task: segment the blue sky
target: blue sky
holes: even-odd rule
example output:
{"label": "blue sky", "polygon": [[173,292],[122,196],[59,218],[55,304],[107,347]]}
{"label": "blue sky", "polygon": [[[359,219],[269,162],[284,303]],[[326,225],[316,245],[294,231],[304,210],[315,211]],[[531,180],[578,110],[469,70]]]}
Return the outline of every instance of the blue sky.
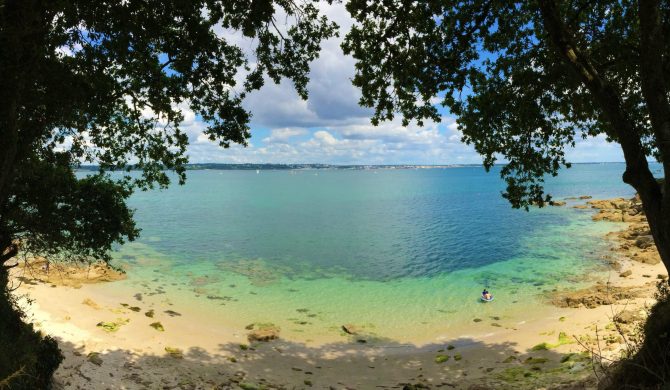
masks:
{"label": "blue sky", "polygon": [[[279,85],[269,82],[260,90],[253,93],[246,99],[245,106],[253,115],[251,124],[252,136],[246,149],[237,145],[224,150],[201,135],[205,125],[191,112],[184,108],[186,119],[182,127],[188,133],[191,144],[188,150],[190,162],[249,163],[319,163],[342,164],[449,164],[481,163],[481,157],[470,147],[461,143],[456,118],[443,111],[443,117],[440,123],[427,122],[421,127],[414,125],[403,127],[398,119],[375,126],[370,125],[371,110],[357,106],[360,92],[349,82],[354,73],[354,60],[341,52],[340,41],[352,23],[342,3],[324,7],[324,12],[341,26],[340,37],[325,42],[320,57],[312,65],[309,87],[309,100],[303,101],[295,92],[290,82],[286,81]],[[570,162],[623,161],[619,145],[607,143],[603,136],[579,141],[576,147],[567,152]],[[249,43],[240,42],[241,47],[252,47]],[[234,35],[227,38],[233,40],[238,39]]]}

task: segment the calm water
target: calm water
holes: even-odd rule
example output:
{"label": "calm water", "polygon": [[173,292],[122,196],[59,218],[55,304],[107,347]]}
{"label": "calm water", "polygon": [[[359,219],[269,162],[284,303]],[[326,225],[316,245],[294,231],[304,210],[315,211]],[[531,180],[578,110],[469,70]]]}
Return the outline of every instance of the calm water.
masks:
{"label": "calm water", "polygon": [[[593,273],[607,244],[599,238],[614,226],[607,223],[591,223],[591,211],[560,206],[528,211],[514,210],[499,194],[505,188],[496,171],[488,174],[480,167],[446,169],[345,171],[341,170],[265,171],[190,171],[186,186],[174,186],[167,190],[137,193],[130,201],[143,234],[138,241],[119,248],[114,257],[132,268],[127,286],[166,295],[179,304],[201,307],[207,318],[223,319],[233,328],[257,321],[278,323],[285,337],[307,340],[336,340],[341,323],[358,323],[381,336],[398,339],[433,338],[461,329],[474,317],[494,313],[512,318],[524,311],[524,305],[540,303],[539,295],[550,289],[583,283],[583,274]],[[622,164],[578,165],[547,182],[547,188],[557,199],[588,194],[596,198],[633,195],[632,189],[621,182]],[[497,297],[493,305],[477,305],[478,292],[487,285]]]}

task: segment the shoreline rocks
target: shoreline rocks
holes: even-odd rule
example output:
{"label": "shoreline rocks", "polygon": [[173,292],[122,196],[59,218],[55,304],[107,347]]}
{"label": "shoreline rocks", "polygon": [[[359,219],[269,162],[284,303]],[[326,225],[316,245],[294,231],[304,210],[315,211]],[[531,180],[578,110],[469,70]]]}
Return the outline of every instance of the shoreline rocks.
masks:
{"label": "shoreline rocks", "polygon": [[[616,255],[629,260],[652,265],[660,263],[660,259],[652,236],[649,230],[640,198],[636,196],[631,199],[620,198],[600,200],[588,200],[585,205],[572,206],[576,208],[585,208],[598,209],[597,213],[592,216],[593,221],[622,222],[628,224],[624,229],[607,234],[607,238],[615,242],[612,250]],[[634,287],[624,287],[607,284],[599,283],[591,287],[575,291],[554,292],[548,297],[551,304],[560,307],[578,308],[579,307],[594,308],[601,305],[610,305],[622,300],[648,296],[652,294],[653,288],[650,284]],[[615,259],[608,256],[610,264],[615,271],[621,271],[618,277],[629,278],[633,273],[632,269],[621,270],[621,263]],[[579,199],[591,199],[584,196]]]}
{"label": "shoreline rocks", "polygon": [[648,296],[652,289],[645,286],[637,287],[621,287],[608,284],[599,283],[591,287],[575,291],[568,291],[553,293],[550,297],[550,302],[557,307],[568,308],[575,308],[584,307],[592,309],[602,305],[610,305],[622,300],[633,299],[641,297]]}
{"label": "shoreline rocks", "polygon": [[637,196],[628,200],[621,198],[606,200],[591,200],[586,203],[591,207],[600,211],[591,218],[595,221],[625,222],[629,224],[624,230],[611,233],[608,236],[614,239],[619,245],[613,250],[621,255],[634,261],[654,265],[660,263],[660,257],[656,248],[653,237],[651,235],[640,199]]}
{"label": "shoreline rocks", "polygon": [[67,286],[75,288],[79,288],[84,284],[91,284],[109,282],[123,280],[127,277],[125,273],[113,268],[105,262],[96,262],[89,264],[81,264],[50,262],[46,259],[42,258],[34,258],[24,262],[18,267],[12,270],[12,275],[15,279],[28,284],[42,283],[49,284],[56,286]]}

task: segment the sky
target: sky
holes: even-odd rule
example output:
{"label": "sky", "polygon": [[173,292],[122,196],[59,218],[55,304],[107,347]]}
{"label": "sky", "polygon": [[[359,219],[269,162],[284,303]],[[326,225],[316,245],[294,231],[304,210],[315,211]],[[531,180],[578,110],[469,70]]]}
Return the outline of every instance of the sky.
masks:
{"label": "sky", "polygon": [[[482,159],[473,148],[460,142],[461,135],[457,129],[457,119],[444,110],[441,123],[426,122],[420,127],[414,124],[403,127],[399,118],[373,127],[370,122],[371,110],[357,105],[361,93],[350,81],[354,74],[354,59],[343,54],[339,44],[353,22],[341,3],[322,7],[325,14],[340,26],[340,37],[325,41],[319,58],[312,63],[308,87],[309,97],[306,101],[299,97],[290,82],[285,81],[277,85],[270,81],[261,89],[250,94],[243,105],[252,113],[251,128],[252,136],[246,148],[236,145],[224,150],[201,134],[206,125],[188,109],[184,109],[185,119],[182,128],[189,136],[190,144],[188,153],[190,163],[309,163],[344,164],[414,164],[418,165],[473,164],[481,163]],[[619,145],[607,143],[603,136],[578,141],[576,147],[567,151],[568,162],[615,162],[624,161]],[[234,41],[237,37],[226,37]]]}

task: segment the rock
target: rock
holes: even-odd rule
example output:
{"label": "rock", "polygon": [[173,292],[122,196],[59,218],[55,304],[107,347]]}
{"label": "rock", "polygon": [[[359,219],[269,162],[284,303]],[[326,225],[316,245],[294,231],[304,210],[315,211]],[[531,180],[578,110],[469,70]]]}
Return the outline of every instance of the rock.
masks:
{"label": "rock", "polygon": [[629,213],[622,213],[622,222],[632,223],[639,222],[645,222],[646,218],[642,215],[638,214],[634,215],[630,215]]}
{"label": "rock", "polygon": [[639,313],[640,312],[636,312],[629,310],[624,310],[614,316],[613,320],[618,323],[623,324],[630,324],[638,321],[642,319]]}
{"label": "rock", "polygon": [[548,203],[552,206],[556,206],[560,207],[561,206],[565,206],[566,204],[566,202],[564,201],[551,201]]}
{"label": "rock", "polygon": [[621,211],[608,209],[601,209],[600,212],[592,216],[592,221],[600,221],[619,222],[623,222],[624,217]]}
{"label": "rock", "polygon": [[104,321],[97,323],[96,326],[101,328],[102,329],[107,332],[114,332],[118,331],[121,326],[127,324],[129,321],[129,319],[122,319],[120,318],[116,321],[104,322]]}
{"label": "rock", "polygon": [[632,260],[643,263],[653,265],[659,264],[661,260],[659,255],[655,248],[653,249],[644,251],[636,252],[632,254],[631,259]]}
{"label": "rock", "polygon": [[435,357],[435,363],[443,363],[449,360],[451,356],[447,355],[440,354]]}
{"label": "rock", "polygon": [[154,316],[154,310],[152,309],[150,310],[146,312],[145,311],[145,316],[151,318],[155,317]]}
{"label": "rock", "polygon": [[586,195],[582,195],[584,196],[580,196],[579,199],[583,200],[592,199],[592,196]]}
{"label": "rock", "polygon": [[168,355],[174,358],[181,359],[183,358],[183,352],[181,349],[167,346],[164,349]]}
{"label": "rock", "polygon": [[165,330],[163,326],[160,322],[155,322],[148,325],[150,326],[156,330],[162,332],[166,331]]}
{"label": "rock", "polygon": [[351,335],[356,335],[360,333],[360,329],[358,326],[351,324],[346,324],[341,327],[344,332]]}
{"label": "rock", "polygon": [[657,278],[663,280],[668,279],[668,275],[663,274],[659,274],[658,273]]}
{"label": "rock", "polygon": [[83,304],[88,306],[92,308],[98,310],[102,308],[95,302],[89,298],[85,298],[82,303]]}
{"label": "rock", "polygon": [[574,206],[573,207],[573,208],[578,209],[588,209],[588,206],[584,205],[576,205]]}
{"label": "rock", "polygon": [[568,291],[553,293],[549,296],[551,303],[559,307],[569,307],[576,308],[583,306],[590,308],[594,308],[601,305],[607,305],[615,303],[620,300],[628,300],[646,295],[647,291],[643,288],[633,287],[622,287],[603,284],[600,283],[585,289],[574,291]]}
{"label": "rock", "polygon": [[103,361],[98,352],[92,352],[87,355],[87,360],[92,363],[98,366],[101,366],[103,362]]}
{"label": "rock", "polygon": [[256,324],[256,329],[248,333],[247,337],[250,342],[260,341],[262,342],[266,342],[277,339],[279,336],[280,328],[273,324],[269,323],[267,324]]}
{"label": "rock", "polygon": [[627,270],[619,274],[620,277],[627,277],[631,275],[632,275],[632,271],[631,270]]}
{"label": "rock", "polygon": [[639,248],[644,249],[651,247],[655,245],[654,241],[653,236],[649,235],[645,235],[643,236],[638,236],[635,241],[635,245]]}

